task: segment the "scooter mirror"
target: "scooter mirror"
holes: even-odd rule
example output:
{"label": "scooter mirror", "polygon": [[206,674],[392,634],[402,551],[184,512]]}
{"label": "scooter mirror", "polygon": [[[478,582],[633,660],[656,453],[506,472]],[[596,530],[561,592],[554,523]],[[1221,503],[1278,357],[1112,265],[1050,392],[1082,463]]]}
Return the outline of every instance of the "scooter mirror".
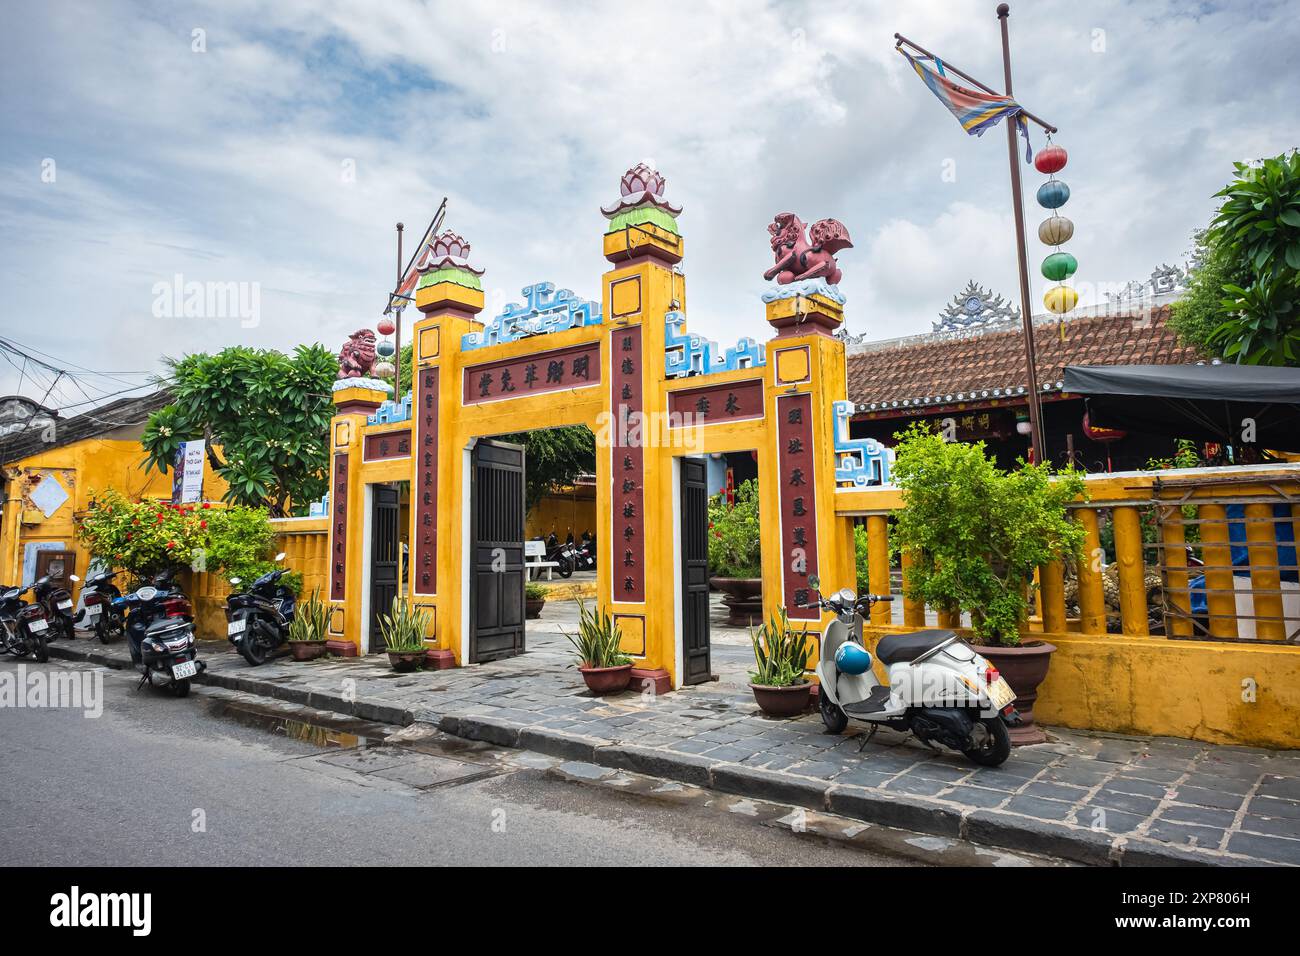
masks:
{"label": "scooter mirror", "polygon": [[228,580],[231,585],[237,585],[241,583],[241,578],[237,577],[233,577]]}
{"label": "scooter mirror", "polygon": [[815,590],[820,590],[820,579],[817,574],[809,575],[808,583],[811,588]]}
{"label": "scooter mirror", "polygon": [[275,560],[276,562],[280,562],[284,560],[287,553],[281,552],[276,555]]}
{"label": "scooter mirror", "polygon": [[75,583],[81,581],[80,577],[74,574],[67,575],[69,580]]}

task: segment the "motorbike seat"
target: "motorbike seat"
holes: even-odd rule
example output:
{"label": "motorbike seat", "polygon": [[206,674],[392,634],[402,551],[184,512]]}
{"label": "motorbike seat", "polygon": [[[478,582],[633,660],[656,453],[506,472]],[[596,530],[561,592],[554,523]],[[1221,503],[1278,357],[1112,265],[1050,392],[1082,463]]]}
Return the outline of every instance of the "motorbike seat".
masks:
{"label": "motorbike seat", "polygon": [[929,629],[907,634],[892,634],[884,637],[877,643],[876,656],[884,665],[902,662],[911,662],[921,655],[955,636],[953,631],[946,629]]}

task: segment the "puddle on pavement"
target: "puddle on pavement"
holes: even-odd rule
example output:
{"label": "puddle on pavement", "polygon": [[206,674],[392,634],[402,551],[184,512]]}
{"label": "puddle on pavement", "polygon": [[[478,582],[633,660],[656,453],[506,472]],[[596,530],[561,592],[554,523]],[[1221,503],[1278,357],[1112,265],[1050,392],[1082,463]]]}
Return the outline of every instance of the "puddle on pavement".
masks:
{"label": "puddle on pavement", "polygon": [[216,700],[207,705],[211,716],[268,732],[324,749],[339,749],[376,746],[383,743],[391,732],[390,728],[368,721],[342,717],[337,718],[321,717],[307,721],[273,708],[264,708],[248,703]]}

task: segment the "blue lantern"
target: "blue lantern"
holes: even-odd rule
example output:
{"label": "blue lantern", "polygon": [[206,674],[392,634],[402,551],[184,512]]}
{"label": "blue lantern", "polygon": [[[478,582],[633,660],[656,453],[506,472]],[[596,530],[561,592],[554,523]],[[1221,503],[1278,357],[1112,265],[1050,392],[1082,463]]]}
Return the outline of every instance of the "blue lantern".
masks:
{"label": "blue lantern", "polygon": [[1065,183],[1058,180],[1050,180],[1039,187],[1037,194],[1037,200],[1043,208],[1054,209],[1060,208],[1067,202],[1070,196],[1070,189]]}

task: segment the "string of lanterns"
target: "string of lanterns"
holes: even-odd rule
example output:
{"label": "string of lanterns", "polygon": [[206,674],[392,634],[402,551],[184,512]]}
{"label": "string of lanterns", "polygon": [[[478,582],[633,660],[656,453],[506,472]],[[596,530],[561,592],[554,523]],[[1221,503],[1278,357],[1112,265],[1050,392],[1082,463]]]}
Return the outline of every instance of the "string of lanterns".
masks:
{"label": "string of lanterns", "polygon": [[1055,178],[1055,174],[1065,167],[1068,157],[1066,149],[1052,144],[1049,133],[1048,145],[1034,157],[1034,165],[1038,171],[1048,175],[1049,179],[1036,191],[1039,205],[1051,211],[1051,215],[1039,225],[1038,234],[1040,241],[1055,248],[1041,263],[1041,274],[1048,280],[1059,284],[1048,289],[1044,296],[1044,305],[1051,312],[1060,316],[1077,306],[1078,292],[1063,283],[1077,272],[1077,259],[1070,253],[1061,250],[1061,245],[1072,239],[1074,224],[1070,219],[1060,214],[1059,210],[1069,200],[1070,190],[1067,184]]}
{"label": "string of lanterns", "polygon": [[395,373],[395,367],[391,359],[395,352],[395,345],[391,337],[395,331],[395,322],[386,316],[378,321],[376,329],[384,338],[376,344],[376,354],[382,359],[372,367],[373,374],[381,378],[391,378]]}

